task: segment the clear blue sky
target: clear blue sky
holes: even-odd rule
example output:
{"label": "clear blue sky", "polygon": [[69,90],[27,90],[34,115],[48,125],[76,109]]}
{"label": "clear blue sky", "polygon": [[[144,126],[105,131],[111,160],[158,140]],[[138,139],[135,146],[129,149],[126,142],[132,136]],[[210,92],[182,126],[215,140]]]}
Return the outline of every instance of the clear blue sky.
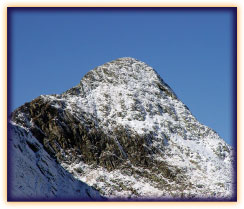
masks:
{"label": "clear blue sky", "polygon": [[66,9],[31,9],[9,8],[8,13],[8,23],[9,57],[8,67],[11,97],[10,111],[42,94],[60,93],[76,85],[88,71],[99,65],[117,58],[130,56],[143,61],[154,68],[177,95],[189,108],[195,117],[202,123],[216,130],[226,142],[234,146],[233,135],[233,105],[233,86],[234,80],[233,76],[235,59],[233,55],[235,50],[233,29],[234,27],[235,9],[224,9],[218,10],[202,9]]}

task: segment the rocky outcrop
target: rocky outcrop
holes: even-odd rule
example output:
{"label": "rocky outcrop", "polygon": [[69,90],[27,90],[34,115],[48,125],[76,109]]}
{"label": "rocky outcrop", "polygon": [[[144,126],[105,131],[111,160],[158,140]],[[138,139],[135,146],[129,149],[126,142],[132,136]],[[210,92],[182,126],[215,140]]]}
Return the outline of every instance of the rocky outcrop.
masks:
{"label": "rocky outcrop", "polygon": [[[142,136],[132,131],[121,126],[115,129],[108,134],[104,133],[92,120],[83,117],[84,123],[82,123],[70,113],[62,108],[58,109],[54,107],[52,102],[48,101],[41,97],[38,98],[14,111],[12,115],[13,121],[24,126],[24,127],[29,128],[32,133],[44,147],[46,151],[60,162],[66,161],[67,156],[70,157],[68,161],[70,163],[79,160],[85,163],[103,167],[110,171],[114,169],[124,169],[128,170],[132,173],[137,171],[134,169],[129,169],[133,165],[148,169],[153,169],[167,178],[173,178],[177,175],[174,172],[180,173],[180,170],[163,162],[158,162],[153,159],[153,155],[163,151],[151,146],[154,139],[153,133]],[[26,126],[21,117],[18,117],[19,112],[24,113],[26,121],[31,121],[31,124]],[[71,151],[71,154],[66,153],[66,150]],[[140,175],[147,175],[143,173]]]}

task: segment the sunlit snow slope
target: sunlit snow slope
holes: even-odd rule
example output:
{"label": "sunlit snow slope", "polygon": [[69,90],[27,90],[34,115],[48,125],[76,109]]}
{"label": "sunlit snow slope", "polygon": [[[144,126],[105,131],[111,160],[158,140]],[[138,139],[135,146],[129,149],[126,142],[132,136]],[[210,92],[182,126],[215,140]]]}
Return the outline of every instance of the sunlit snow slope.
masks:
{"label": "sunlit snow slope", "polygon": [[199,123],[186,106],[180,101],[172,90],[149,65],[132,58],[120,58],[97,67],[86,74],[78,85],[59,95],[43,95],[17,109],[12,113],[11,120],[20,126],[30,131],[49,154],[55,156],[58,162],[77,179],[87,183],[97,189],[104,196],[108,198],[125,199],[212,199],[233,200],[235,192],[234,180],[233,176],[234,152],[232,148],[221,139],[215,131]]}

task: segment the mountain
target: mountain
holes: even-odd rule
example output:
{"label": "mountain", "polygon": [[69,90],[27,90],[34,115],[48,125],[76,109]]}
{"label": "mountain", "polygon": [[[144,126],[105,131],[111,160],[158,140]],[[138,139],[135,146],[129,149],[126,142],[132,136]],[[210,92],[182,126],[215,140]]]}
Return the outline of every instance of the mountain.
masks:
{"label": "mountain", "polygon": [[[16,131],[10,133],[22,132],[26,134],[11,134],[14,141],[25,143],[26,150],[18,151],[18,156],[21,160],[26,154],[27,147],[35,152],[37,146],[42,153],[45,160],[43,176],[47,185],[52,184],[48,178],[50,166],[56,168],[53,180],[58,187],[64,184],[69,184],[71,178],[75,178],[79,183],[84,182],[99,192],[101,196],[108,199],[131,200],[179,200],[232,200],[235,194],[234,163],[234,151],[216,132],[197,121],[185,104],[181,102],[171,88],[160,77],[155,70],[143,62],[128,57],[118,59],[104,64],[88,72],[82,79],[78,85],[61,94],[42,95],[30,102],[16,109],[11,115],[10,123],[15,126]],[[33,173],[29,178],[34,181],[27,183],[31,191],[27,190],[25,195],[39,190],[42,185],[36,188],[35,176],[40,174]],[[35,163],[35,170],[40,170],[38,163],[40,159],[39,154],[31,154],[36,157],[26,157],[25,165]],[[17,167],[15,157],[11,165],[23,174],[31,172],[23,167]],[[20,172],[13,180],[16,190],[21,191],[21,187],[16,188],[19,184]],[[50,192],[47,188],[43,194],[50,196]],[[55,193],[58,198],[63,191],[59,191]],[[67,171],[71,174],[61,174]],[[26,161],[33,158],[32,162]]]}

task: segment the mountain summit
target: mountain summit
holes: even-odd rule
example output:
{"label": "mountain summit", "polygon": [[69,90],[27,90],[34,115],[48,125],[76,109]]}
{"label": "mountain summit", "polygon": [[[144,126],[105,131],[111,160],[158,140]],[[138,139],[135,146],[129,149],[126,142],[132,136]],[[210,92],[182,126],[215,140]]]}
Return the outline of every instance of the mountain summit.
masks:
{"label": "mountain summit", "polygon": [[[228,200],[232,199],[234,194],[233,165],[233,149],[221,139],[215,131],[199,123],[186,106],[179,100],[174,92],[160,77],[153,68],[144,63],[133,58],[125,57],[106,63],[88,72],[82,79],[78,85],[59,95],[43,95],[18,108],[12,113],[10,123],[18,128],[24,129],[34,137],[42,147],[44,151],[74,177],[78,181],[84,182],[99,191],[100,195],[109,199],[155,199],[159,200],[174,199],[210,199],[214,200],[221,199]],[[26,141],[26,137],[22,136],[19,140]],[[53,191],[58,197],[58,192]]]}

